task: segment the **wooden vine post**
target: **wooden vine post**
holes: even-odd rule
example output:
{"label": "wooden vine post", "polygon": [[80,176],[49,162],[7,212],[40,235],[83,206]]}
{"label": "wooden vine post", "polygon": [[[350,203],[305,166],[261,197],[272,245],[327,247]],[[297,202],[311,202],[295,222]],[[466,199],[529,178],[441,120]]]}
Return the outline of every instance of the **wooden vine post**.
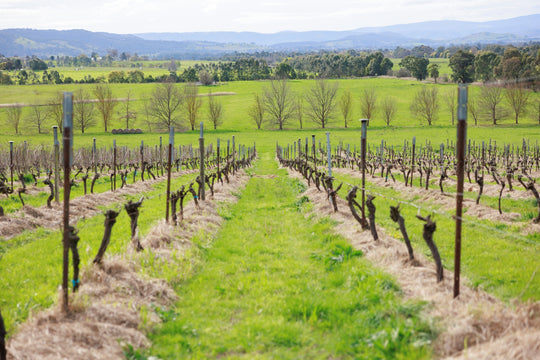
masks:
{"label": "wooden vine post", "polygon": [[116,141],[117,140],[113,139],[113,175],[112,190],[115,191],[116,189],[116,184],[117,158],[117,154]]}
{"label": "wooden vine post", "polygon": [[60,179],[59,170],[59,151],[58,130],[58,126],[53,126],[54,142],[54,190],[55,202],[59,204],[59,183]]}
{"label": "wooden vine post", "polygon": [[13,141],[9,141],[10,145],[10,172],[11,184],[11,188],[13,191],[13,185],[14,187],[13,180],[13,143],[14,143]]}
{"label": "wooden vine post", "polygon": [[[205,199],[205,164],[205,152],[204,141],[203,122],[200,122],[200,136],[199,140],[200,160],[200,171],[201,187],[200,192],[201,200],[204,201]],[[234,135],[233,138],[233,158],[234,156],[234,151],[235,153],[234,144]]]}
{"label": "wooden vine post", "polygon": [[461,83],[458,89],[458,103],[457,142],[457,184],[456,207],[456,217],[455,244],[454,285],[453,294],[455,299],[459,295],[460,291],[460,273],[461,251],[462,229],[462,216],[464,181],[465,155],[466,143],[467,119],[467,87]]}
{"label": "wooden vine post", "polygon": [[166,206],[166,222],[170,221],[169,220],[170,195],[171,179],[172,155],[172,151],[174,144],[174,126],[170,126],[169,141],[168,151],[167,170],[167,175]]}
{"label": "wooden vine post", "polygon": [[0,360],[6,360],[7,358],[6,344],[5,339],[7,332],[5,328],[5,326],[3,318],[0,311]]}
{"label": "wooden vine post", "polygon": [[367,129],[368,119],[361,119],[362,126],[361,145],[361,152],[362,174],[362,223],[365,224],[367,222],[365,214],[365,183],[366,161],[366,151],[367,133]]}
{"label": "wooden vine post", "polygon": [[63,217],[63,267],[62,290],[62,308],[64,312],[68,312],[68,286],[69,264],[69,254],[71,239],[71,231],[69,223],[69,209],[70,192],[71,188],[70,183],[70,175],[72,159],[72,136],[73,114],[73,92],[63,92],[63,133],[64,175],[64,194]]}
{"label": "wooden vine post", "polygon": [[411,165],[410,182],[410,186],[413,187],[413,178],[415,167],[415,155],[416,141],[416,137],[414,136],[412,140],[412,152]]}

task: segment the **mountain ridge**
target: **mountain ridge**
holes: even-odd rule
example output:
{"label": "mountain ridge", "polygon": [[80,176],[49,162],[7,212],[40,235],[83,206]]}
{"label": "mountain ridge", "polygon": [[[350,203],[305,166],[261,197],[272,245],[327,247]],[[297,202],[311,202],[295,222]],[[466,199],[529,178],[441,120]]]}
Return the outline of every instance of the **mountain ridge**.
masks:
{"label": "mountain ridge", "polygon": [[118,34],[103,32],[93,32],[82,29],[63,30],[10,29],[0,30],[0,54],[7,56],[26,56],[35,55],[41,57],[63,55],[76,56],[96,52],[101,55],[106,53],[108,49],[116,49],[120,52],[133,53],[159,58],[170,56],[186,59],[198,59],[236,52],[275,51],[307,51],[357,49],[390,49],[398,47],[411,47],[423,44],[434,47],[462,44],[498,43],[502,44],[540,41],[540,13],[515,18],[484,22],[472,22],[448,20],[402,24],[379,27],[367,27],[344,31],[283,31],[271,34],[252,32],[210,32]]}

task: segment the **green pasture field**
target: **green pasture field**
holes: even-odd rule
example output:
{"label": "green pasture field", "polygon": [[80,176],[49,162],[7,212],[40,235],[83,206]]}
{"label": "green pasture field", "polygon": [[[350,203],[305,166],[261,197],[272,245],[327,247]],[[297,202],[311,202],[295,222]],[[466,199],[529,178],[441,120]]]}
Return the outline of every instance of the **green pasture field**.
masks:
{"label": "green pasture field", "polygon": [[[397,103],[397,112],[389,128],[425,125],[422,120],[411,114],[410,106],[415,94],[423,84],[417,81],[383,78],[367,78],[363,79],[334,80],[339,84],[338,98],[346,89],[353,93],[353,110],[349,127],[358,128],[361,124],[355,120],[361,118],[360,99],[365,88],[376,88],[379,102],[386,97],[393,97]],[[208,86],[200,86],[199,94],[223,92],[234,93],[234,95],[219,96],[219,100],[223,105],[223,123],[218,129],[237,131],[253,130],[256,126],[248,116],[248,108],[253,103],[253,93],[262,93],[268,81],[245,81],[241,82],[232,82]],[[54,95],[63,91],[76,91],[81,88],[92,94],[95,84],[65,84],[61,85],[0,86],[0,104],[22,103],[27,104],[47,104]],[[138,117],[133,126],[148,130],[143,110],[144,100],[149,100],[157,84],[111,84],[114,98],[124,99],[129,91],[133,100],[132,109],[137,112]],[[440,109],[436,118],[433,122],[434,126],[451,126],[451,114],[443,99],[450,92],[458,90],[456,84],[427,84],[439,88]],[[315,80],[290,80],[291,89],[296,95],[305,94],[313,84]],[[4,134],[14,134],[14,128],[7,125],[7,114],[0,108],[0,131]],[[340,113],[337,108],[328,127],[337,129],[345,127]],[[125,124],[121,119],[121,107],[117,106],[111,128],[124,128]],[[203,105],[200,111],[199,120],[204,122],[209,129],[207,99],[203,97]],[[386,127],[380,108],[371,120],[370,126]],[[520,124],[529,125],[538,124],[530,112],[520,117]],[[305,110],[303,129],[314,129],[318,127],[307,115]],[[95,115],[96,125],[88,129],[89,132],[100,132],[103,128],[98,114]],[[286,129],[300,129],[299,123],[295,117],[286,124]],[[21,132],[26,135],[37,131],[28,123],[21,127]],[[510,115],[498,122],[498,126],[514,124],[514,119]],[[471,100],[475,97],[480,88],[471,85],[469,93]],[[30,108],[26,107],[23,111],[23,120],[30,119]],[[491,122],[487,119],[481,119],[479,124],[483,129]],[[268,122],[264,125],[264,129],[272,129],[276,127]],[[533,93],[532,98],[540,97],[540,94]],[[49,120],[48,128],[53,125]],[[182,124],[187,125],[185,119]],[[176,86],[183,87],[182,83]],[[179,115],[185,118],[185,114]]]}

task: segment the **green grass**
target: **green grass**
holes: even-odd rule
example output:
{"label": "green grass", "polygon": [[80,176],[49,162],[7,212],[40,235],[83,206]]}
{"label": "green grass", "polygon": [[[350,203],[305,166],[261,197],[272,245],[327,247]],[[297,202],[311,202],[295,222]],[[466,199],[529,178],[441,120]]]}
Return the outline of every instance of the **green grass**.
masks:
{"label": "green grass", "polygon": [[[346,90],[350,90],[353,96],[353,110],[349,127],[360,128],[360,123],[355,120],[361,118],[360,99],[365,88],[375,87],[380,101],[385,97],[394,97],[397,102],[397,111],[391,127],[386,127],[381,110],[375,113],[370,125],[391,131],[405,127],[416,127],[423,124],[421,120],[411,114],[410,105],[417,91],[423,84],[417,81],[381,78],[339,79],[338,97]],[[232,92],[237,95],[220,96],[219,100],[223,105],[224,114],[223,123],[219,129],[231,131],[251,131],[256,128],[248,115],[248,109],[252,102],[254,93],[262,92],[267,83],[266,81],[241,81],[209,86],[200,86],[199,90],[201,94],[211,92]],[[20,103],[31,104],[46,104],[57,93],[63,91],[76,91],[82,87],[92,94],[95,84],[65,84],[63,85],[42,85],[0,86],[0,104]],[[156,84],[111,84],[114,98],[125,98],[128,91],[131,91],[132,109],[139,114],[133,126],[149,131],[143,111],[143,100],[150,98]],[[429,84],[438,88],[440,97],[440,108],[437,118],[433,121],[434,126],[451,126],[451,114],[443,100],[445,94],[458,88],[455,84]],[[315,80],[294,80],[290,82],[292,91],[296,94],[305,94],[313,84]],[[14,129],[6,123],[7,116],[4,111],[0,111],[0,129],[2,133],[16,138]],[[125,123],[121,118],[120,107],[116,107],[111,128],[125,128]],[[207,115],[208,107],[207,100],[203,99],[199,120],[205,122],[206,128],[211,128]],[[341,112],[337,108],[329,128],[344,128]],[[538,124],[538,120],[530,113],[521,117],[520,123],[529,126]],[[89,128],[87,132],[94,133],[103,131],[100,115],[96,113],[96,125]],[[501,120],[495,128],[498,129],[508,125],[512,128],[513,120],[510,116]],[[21,131],[25,136],[37,133],[30,125],[21,126]],[[305,115],[303,128],[314,129],[318,127]],[[286,125],[286,129],[299,129],[299,122],[294,118]],[[30,108],[23,108],[23,123],[30,118]],[[478,128],[483,129],[490,124],[488,120],[481,120]],[[472,99],[478,91],[477,86],[471,86],[470,95]],[[273,129],[274,125],[266,124],[265,129]],[[45,129],[49,129],[53,125],[50,120]],[[540,95],[532,93],[533,98]],[[76,134],[81,133],[77,129]]]}
{"label": "green grass", "polygon": [[[516,298],[525,301],[529,299],[536,300],[540,299],[540,277],[531,277],[539,267],[540,243],[537,236],[521,234],[521,227],[508,225],[481,219],[464,215],[462,242],[462,272],[470,281],[469,286],[481,288],[507,301]],[[374,202],[377,208],[376,223],[387,230],[390,235],[398,239],[402,238],[398,225],[389,218],[389,208],[402,201],[401,213],[405,219],[408,233],[414,248],[431,259],[431,254],[422,237],[423,222],[415,218],[419,211],[417,207],[421,207],[421,215],[426,216],[436,211],[434,217],[437,224],[434,240],[438,247],[445,268],[453,271],[454,263],[455,224],[452,211],[446,211],[436,204],[415,198],[411,200],[391,187],[388,188],[367,184],[367,193],[374,191],[376,198]],[[337,173],[333,175],[339,180],[349,184],[361,184],[360,177],[353,177]],[[340,192],[340,196],[345,197],[350,187],[345,185]]]}
{"label": "green grass", "polygon": [[142,353],[164,359],[191,358],[195,359],[210,358],[289,359],[308,358],[313,359],[342,358],[399,359],[426,358],[430,356],[429,343],[433,335],[429,326],[419,318],[420,304],[400,301],[400,292],[394,280],[374,269],[362,259],[361,252],[354,251],[344,238],[332,234],[333,222],[327,219],[318,220],[311,212],[307,198],[299,196],[305,187],[296,180],[289,179],[283,170],[278,171],[270,153],[266,153],[254,172],[258,176],[251,179],[242,193],[237,204],[222,214],[227,220],[213,243],[199,243],[203,257],[201,265],[194,277],[176,287],[180,299],[173,312],[167,312],[163,317],[165,322],[151,337],[154,346]]}
{"label": "green grass", "polygon": [[[2,274],[2,291],[0,295],[0,305],[7,329],[11,333],[17,325],[26,319],[30,313],[49,307],[58,299],[57,288],[61,282],[62,233],[58,230],[40,228],[34,231],[28,231],[9,240],[0,241],[0,274]],[[77,221],[76,227],[79,231],[80,240],[79,245],[81,261],[81,268],[91,263],[100,245],[103,234],[103,215],[98,215]],[[154,189],[145,195],[149,198],[144,201],[138,223],[141,234],[145,235],[158,219],[164,218],[166,181],[154,184]],[[107,253],[119,254],[124,253],[130,241],[130,220],[123,210],[112,230],[111,240]],[[195,175],[191,174],[175,178],[170,184],[174,190],[194,179]],[[140,194],[124,196],[125,201],[120,204],[110,204],[106,209],[116,209],[129,200],[136,200],[140,199]],[[169,275],[170,281],[175,277]]]}

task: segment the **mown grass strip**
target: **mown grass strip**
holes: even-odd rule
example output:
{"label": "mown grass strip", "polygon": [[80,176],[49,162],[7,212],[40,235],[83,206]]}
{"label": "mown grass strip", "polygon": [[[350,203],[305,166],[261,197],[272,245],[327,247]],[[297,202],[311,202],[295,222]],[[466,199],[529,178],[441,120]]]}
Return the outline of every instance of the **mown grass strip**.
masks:
{"label": "mown grass strip", "polygon": [[162,359],[195,358],[298,359],[359,358],[382,359],[418,359],[430,357],[429,343],[433,335],[430,327],[419,318],[420,304],[401,301],[399,288],[391,278],[374,269],[343,238],[332,233],[333,222],[327,219],[321,220],[305,211],[310,208],[308,198],[299,196],[304,187],[299,181],[288,178],[284,170],[277,170],[270,153],[265,153],[263,161],[258,164],[255,175],[249,182],[236,205],[222,213],[226,220],[214,243],[199,245],[203,257],[201,266],[192,279],[176,287],[180,300],[176,305],[176,309],[165,314],[163,324],[151,337],[154,347],[137,355],[141,358],[152,355]]}

